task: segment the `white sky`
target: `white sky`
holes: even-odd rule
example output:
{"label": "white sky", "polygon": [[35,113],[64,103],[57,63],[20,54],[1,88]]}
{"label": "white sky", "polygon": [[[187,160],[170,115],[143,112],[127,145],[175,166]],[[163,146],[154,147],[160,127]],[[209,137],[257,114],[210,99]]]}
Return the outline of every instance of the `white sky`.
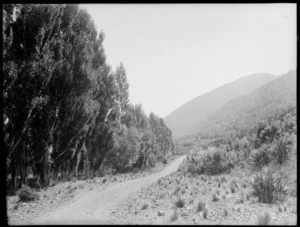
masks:
{"label": "white sky", "polygon": [[152,111],[161,117],[165,117],[172,111],[188,101],[200,95],[238,78],[254,73],[262,73],[281,74],[296,68],[296,50],[297,46],[296,27],[296,4],[164,4],[87,4],[80,7],[86,8],[93,18],[98,30],[103,30],[105,34],[104,46],[107,57],[107,62],[114,68],[122,61],[125,67],[129,84],[129,98],[132,103],[142,103],[144,111],[148,114]]}

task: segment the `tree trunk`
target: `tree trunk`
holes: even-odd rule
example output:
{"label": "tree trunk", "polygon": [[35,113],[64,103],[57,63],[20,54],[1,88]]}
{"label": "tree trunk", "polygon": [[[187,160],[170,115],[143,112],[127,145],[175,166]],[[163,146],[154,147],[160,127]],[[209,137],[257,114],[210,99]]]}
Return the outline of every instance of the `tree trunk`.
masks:
{"label": "tree trunk", "polygon": [[48,161],[49,153],[49,149],[46,149],[46,151],[44,155],[44,157],[41,164],[40,173],[41,184],[44,186],[48,186],[49,182],[48,171]]}
{"label": "tree trunk", "polygon": [[11,167],[11,181],[12,187],[13,189],[17,189],[17,181],[16,183],[17,176],[18,166],[15,164],[14,163]]}

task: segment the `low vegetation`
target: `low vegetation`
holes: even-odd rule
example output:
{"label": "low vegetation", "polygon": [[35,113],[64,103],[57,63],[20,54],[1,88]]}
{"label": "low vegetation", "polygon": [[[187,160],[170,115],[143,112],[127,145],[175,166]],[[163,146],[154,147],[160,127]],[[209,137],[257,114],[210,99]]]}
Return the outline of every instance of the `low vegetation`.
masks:
{"label": "low vegetation", "polygon": [[269,213],[265,213],[265,214],[259,216],[257,222],[258,225],[270,225],[271,221],[271,217]]}
{"label": "low vegetation", "polygon": [[39,194],[29,187],[25,185],[23,185],[23,187],[17,191],[17,195],[19,199],[19,201],[26,202],[36,200],[40,199],[39,198]]}
{"label": "low vegetation", "polygon": [[198,202],[197,208],[197,212],[200,212],[204,210],[205,206],[205,202],[201,200]]}
{"label": "low vegetation", "polygon": [[273,173],[269,172],[265,174],[257,174],[254,179],[254,181],[252,185],[253,189],[253,195],[258,197],[258,201],[264,203],[269,203],[267,204],[275,203],[278,201],[283,201],[285,197],[287,194],[287,190],[282,182],[282,178],[276,178],[271,174]]}
{"label": "low vegetation", "polygon": [[182,198],[178,198],[178,199],[175,203],[176,207],[180,208],[184,207],[185,203],[183,199]]}

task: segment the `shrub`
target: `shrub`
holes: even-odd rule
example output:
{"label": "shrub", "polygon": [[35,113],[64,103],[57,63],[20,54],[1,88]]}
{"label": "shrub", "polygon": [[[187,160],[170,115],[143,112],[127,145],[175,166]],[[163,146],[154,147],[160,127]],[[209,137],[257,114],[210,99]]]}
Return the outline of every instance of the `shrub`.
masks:
{"label": "shrub", "polygon": [[269,147],[263,146],[251,155],[250,159],[250,163],[254,169],[260,169],[265,165],[266,165],[272,161],[272,158],[271,153],[268,148]]}
{"label": "shrub", "polygon": [[258,219],[257,224],[260,225],[269,225],[271,221],[271,217],[269,213],[265,213],[265,214],[258,217]]}
{"label": "shrub", "polygon": [[281,178],[274,178],[270,172],[268,172],[264,175],[260,174],[256,174],[252,185],[253,189],[253,195],[258,197],[258,202],[271,204],[272,203],[283,200],[286,195],[287,195],[287,191],[281,180]]}
{"label": "shrub", "polygon": [[177,207],[181,208],[184,207],[185,203],[183,199],[181,198],[180,198],[175,202],[177,203],[175,203]]}
{"label": "shrub", "polygon": [[275,143],[275,148],[272,153],[272,156],[277,163],[281,165],[288,160],[289,155],[291,150],[290,142],[288,138],[286,137],[280,137]]}
{"label": "shrub", "polygon": [[163,162],[163,164],[167,164],[167,159],[164,159]]}
{"label": "shrub", "polygon": [[17,191],[17,193],[19,200],[24,202],[31,201],[39,199],[39,195],[29,187],[25,185],[23,185],[22,188]]}
{"label": "shrub", "polygon": [[204,210],[205,206],[205,201],[204,203],[201,199],[198,203],[197,207],[197,211],[200,212]]}
{"label": "shrub", "polygon": [[205,173],[209,175],[214,175],[221,174],[221,173],[229,171],[233,166],[231,162],[225,159],[222,155],[220,150],[216,150],[212,155],[208,153],[201,159],[202,164],[201,162],[200,166],[203,168],[198,172],[203,173]]}
{"label": "shrub", "polygon": [[102,182],[103,183],[105,183],[107,180],[105,177]]}

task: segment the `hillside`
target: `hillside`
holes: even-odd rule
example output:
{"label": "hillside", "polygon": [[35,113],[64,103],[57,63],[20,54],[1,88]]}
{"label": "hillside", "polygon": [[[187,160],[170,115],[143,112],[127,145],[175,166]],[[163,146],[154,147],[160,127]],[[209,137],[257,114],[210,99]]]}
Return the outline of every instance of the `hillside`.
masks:
{"label": "hillside", "polygon": [[264,120],[287,108],[296,106],[296,71],[294,70],[281,76],[259,88],[247,95],[233,99],[224,105],[219,109],[204,119],[195,127],[194,131],[195,133],[197,128],[197,134],[208,136],[213,136],[224,133],[235,132],[244,128],[252,127],[255,122]]}
{"label": "hillside", "polygon": [[171,129],[174,138],[178,138],[187,135],[199,121],[215,111],[230,100],[240,96],[245,95],[267,83],[276,78],[276,76],[269,74],[265,74],[261,73],[259,74],[253,74],[236,80],[231,83],[226,84],[209,92],[197,97],[183,105],[169,114],[164,119],[167,125]]}

